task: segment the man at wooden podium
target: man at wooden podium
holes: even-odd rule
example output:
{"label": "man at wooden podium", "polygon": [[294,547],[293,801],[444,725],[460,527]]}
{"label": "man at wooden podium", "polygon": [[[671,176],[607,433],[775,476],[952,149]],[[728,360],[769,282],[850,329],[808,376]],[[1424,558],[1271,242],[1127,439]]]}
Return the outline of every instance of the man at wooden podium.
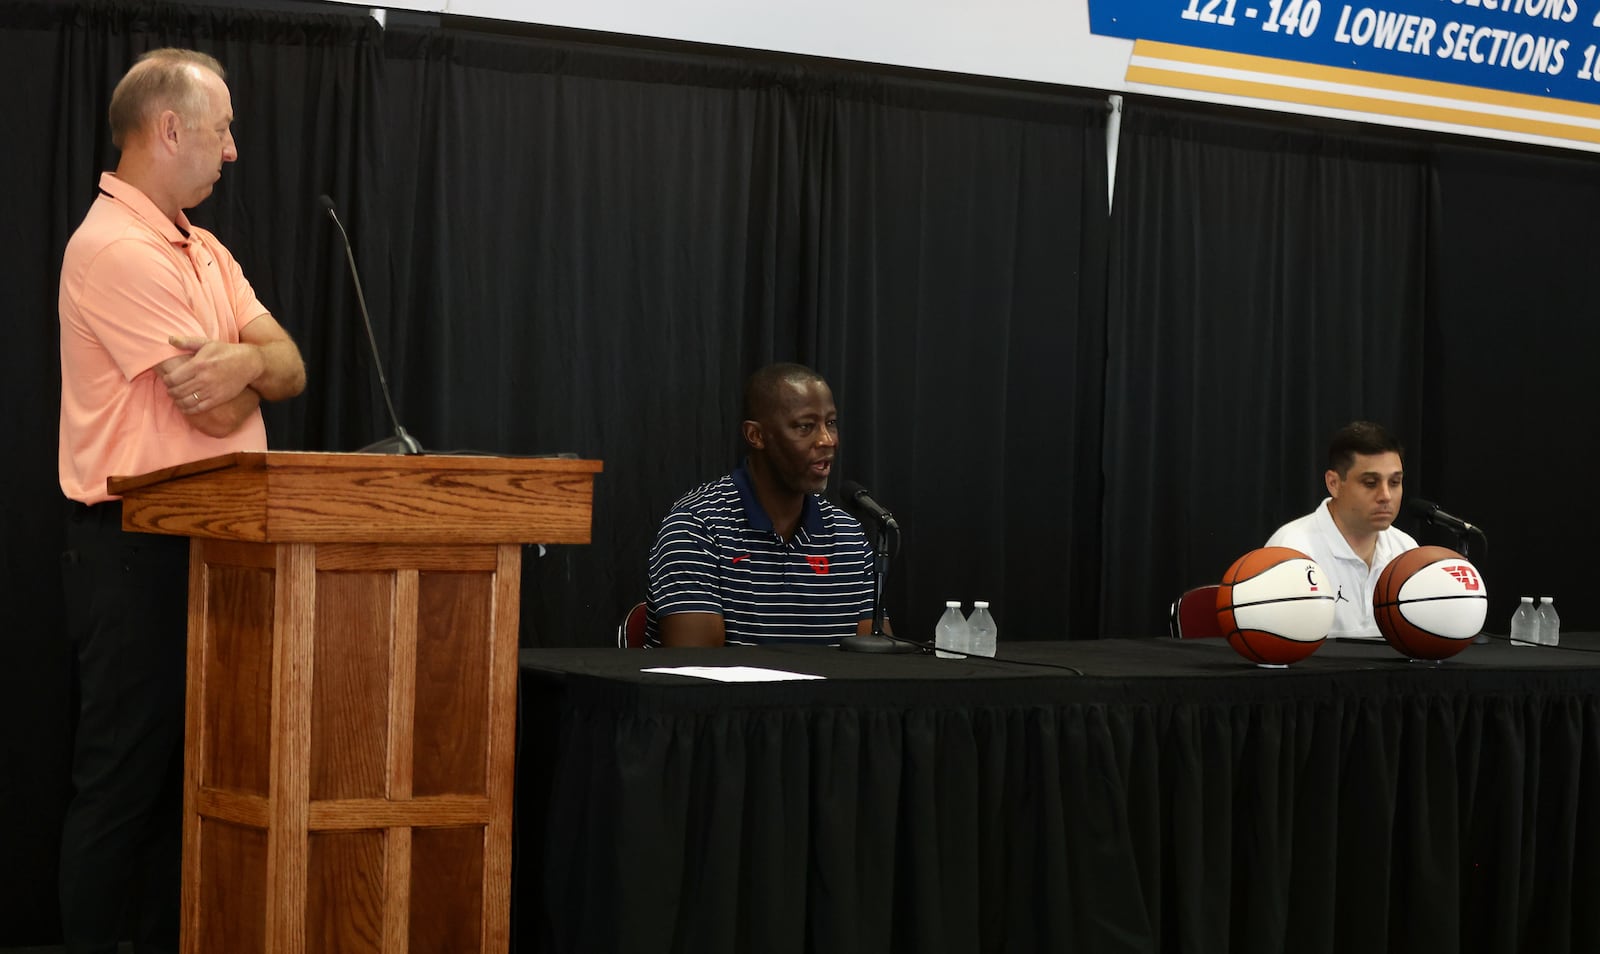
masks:
{"label": "man at wooden podium", "polygon": [[98,197],[65,249],[59,296],[62,384],[59,448],[59,484],[71,502],[63,564],[68,628],[78,663],[80,705],[73,755],[74,794],[64,823],[60,880],[63,932],[69,952],[114,952],[130,913],[138,951],[177,951],[188,539],[122,532],[120,503],[106,492],[107,476],[139,474],[191,460],[267,448],[259,402],[294,397],[305,388],[305,367],[291,338],[257,298],[231,253],[209,232],[191,225],[184,213],[209,196],[225,164],[236,159],[231,101],[221,64],[202,52],[168,49],[145,53],[116,86],[109,111],[113,141],[121,153],[116,172],[101,175]]}

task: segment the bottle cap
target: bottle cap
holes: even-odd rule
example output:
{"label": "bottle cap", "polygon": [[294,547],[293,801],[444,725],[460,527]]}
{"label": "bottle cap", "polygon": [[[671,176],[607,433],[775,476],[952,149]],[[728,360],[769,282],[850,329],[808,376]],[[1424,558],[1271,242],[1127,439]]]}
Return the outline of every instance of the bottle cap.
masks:
{"label": "bottle cap", "polygon": [[989,607],[989,601],[974,601],[974,609],[985,609]]}
{"label": "bottle cap", "polygon": [[1546,597],[1541,597],[1542,601],[1546,604],[1553,604],[1554,596],[1544,596]]}
{"label": "bottle cap", "polygon": [[959,609],[962,604],[958,601],[946,601],[945,606],[948,608],[954,608]]}
{"label": "bottle cap", "polygon": [[1521,597],[1521,602],[1531,604],[1533,601],[1533,597],[1523,596],[1525,597]]}

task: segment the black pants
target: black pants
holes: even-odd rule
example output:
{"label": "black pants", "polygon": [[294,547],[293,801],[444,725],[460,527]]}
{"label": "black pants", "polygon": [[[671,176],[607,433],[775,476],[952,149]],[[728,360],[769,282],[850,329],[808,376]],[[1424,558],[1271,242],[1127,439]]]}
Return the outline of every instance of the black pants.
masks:
{"label": "black pants", "polygon": [[74,504],[68,522],[63,567],[68,630],[77,657],[80,704],[73,758],[74,795],[64,822],[60,872],[60,896],[64,938],[70,954],[114,953],[125,926],[130,927],[139,954],[177,951],[179,916],[188,539],[122,531],[119,502],[88,507]]}

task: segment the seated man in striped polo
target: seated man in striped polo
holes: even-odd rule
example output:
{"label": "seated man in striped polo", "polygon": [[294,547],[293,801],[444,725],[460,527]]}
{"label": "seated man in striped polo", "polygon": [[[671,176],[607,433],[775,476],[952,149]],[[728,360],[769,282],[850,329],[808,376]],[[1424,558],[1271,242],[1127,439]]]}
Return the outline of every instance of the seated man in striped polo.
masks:
{"label": "seated man in striped polo", "polygon": [[842,637],[870,632],[874,589],[872,548],[859,522],[823,497],[839,442],[836,408],[828,385],[815,371],[797,364],[773,364],[753,374],[746,384],[741,432],[748,452],[744,464],[729,475],[703,485],[681,498],[664,519],[648,561],[647,642],[655,646],[710,646],[795,642],[835,643]]}

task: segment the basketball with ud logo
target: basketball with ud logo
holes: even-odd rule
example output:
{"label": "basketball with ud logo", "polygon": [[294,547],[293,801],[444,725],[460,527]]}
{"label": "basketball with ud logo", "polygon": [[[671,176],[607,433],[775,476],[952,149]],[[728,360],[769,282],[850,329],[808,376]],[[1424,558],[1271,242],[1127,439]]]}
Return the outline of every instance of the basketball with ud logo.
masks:
{"label": "basketball with ud logo", "polygon": [[1285,547],[1265,547],[1253,550],[1238,559],[1225,574],[1217,594],[1217,614],[1221,630],[1231,646],[1248,660],[1266,666],[1285,666],[1311,655],[1321,646],[1331,628],[1334,616],[1334,593],[1319,565],[1300,551]]}
{"label": "basketball with ud logo", "polygon": [[1459,553],[1441,546],[1425,546],[1407,551],[1390,562],[1381,573],[1373,597],[1375,615],[1380,632],[1395,650],[1413,658],[1435,660],[1450,657],[1469,645],[1482,628],[1487,612],[1487,589],[1477,569]]}

